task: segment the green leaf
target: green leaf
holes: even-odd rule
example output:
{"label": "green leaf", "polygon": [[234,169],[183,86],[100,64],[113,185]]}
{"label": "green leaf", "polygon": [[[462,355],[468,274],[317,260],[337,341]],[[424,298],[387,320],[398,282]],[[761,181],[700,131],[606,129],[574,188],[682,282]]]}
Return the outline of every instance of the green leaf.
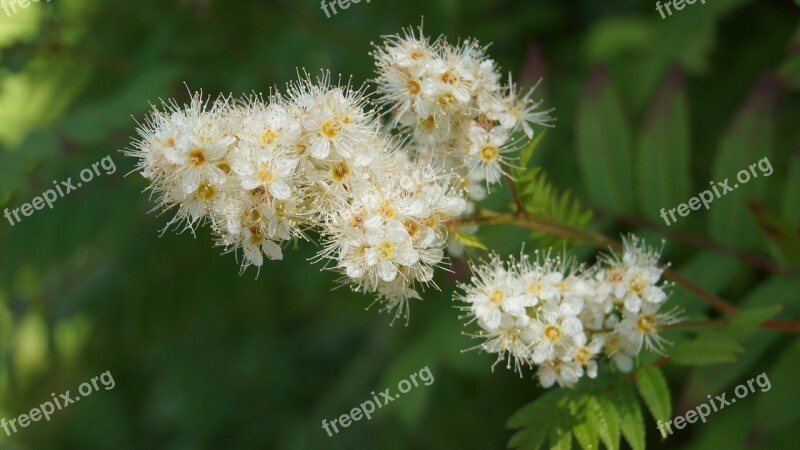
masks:
{"label": "green leaf", "polygon": [[647,57],[638,73],[638,83],[636,87],[636,105],[643,105],[657,87],[659,82],[672,65],[678,64],[689,73],[702,73],[707,69],[709,57],[714,45],[717,25],[728,12],[753,0],[730,0],[719,2],[708,1],[704,4],[696,4],[681,11],[672,10],[672,15],[666,15],[663,20],[655,10],[658,32],[651,40],[653,44],[646,53]]}
{"label": "green leaf", "polygon": [[800,192],[800,155],[793,153],[788,166],[788,172],[786,178],[786,182],[783,193],[784,196],[782,201],[781,216],[785,218],[791,228],[796,228],[800,227],[800,208],[797,207],[797,193]]}
{"label": "green leaf", "polygon": [[636,182],[640,211],[650,219],[661,222],[660,212],[661,208],[670,209],[689,199],[690,171],[690,139],[688,109],[682,73],[676,69],[668,77],[659,95],[651,106],[638,140],[636,160]]}
{"label": "green leaf", "polygon": [[639,368],[636,372],[636,385],[639,393],[651,414],[655,419],[665,422],[671,418],[671,406],[669,390],[665,379],[660,369],[652,366]]}
{"label": "green leaf", "polygon": [[563,439],[563,436],[559,435],[557,430],[565,420],[562,416],[564,406],[568,401],[571,393],[563,390],[550,390],[532,402],[526,405],[514,413],[508,420],[506,424],[508,428],[523,428],[523,430],[516,433],[508,443],[509,448],[537,449],[545,440]]}
{"label": "green leaf", "polygon": [[[785,83],[787,85],[796,90],[800,88],[800,53],[797,49],[800,42],[800,27],[799,25],[786,47],[790,52],[779,66],[777,70],[777,74]],[[796,3],[800,4],[800,0],[795,0]]]}
{"label": "green leaf", "polygon": [[511,438],[507,446],[509,448],[518,448],[528,450],[538,450],[544,442],[547,435],[533,428],[523,428],[515,433]]}
{"label": "green leaf", "polygon": [[488,247],[484,244],[473,234],[467,232],[461,231],[455,235],[456,241],[465,246],[466,247],[470,247],[488,251]]}
{"label": "green leaf", "polygon": [[531,158],[542,141],[547,131],[546,129],[540,132],[526,147],[522,149],[520,153],[519,168],[514,168],[515,177],[522,176],[528,166],[529,166]]}
{"label": "green leaf", "polygon": [[613,403],[605,396],[594,396],[589,399],[586,406],[587,410],[587,415],[590,421],[595,427],[601,440],[609,450],[618,450],[620,442],[620,435],[619,416]]}
{"label": "green leaf", "polygon": [[559,403],[564,400],[567,393],[563,390],[550,390],[532,402],[529,403],[518,410],[509,418],[506,424],[507,428],[520,428],[553,420],[552,419],[553,411],[559,408]]}
{"label": "green leaf", "polygon": [[[527,211],[543,215],[578,228],[583,228],[591,219],[592,215],[590,210],[585,210],[578,200],[568,192],[559,193],[550,183],[545,173],[540,168],[532,168],[517,177],[518,194]],[[562,242],[559,238],[540,232],[536,231],[531,235],[540,241],[542,247],[559,247]]]}
{"label": "green leaf", "polygon": [[597,432],[593,425],[589,421],[585,421],[572,427],[575,439],[583,450],[597,450],[599,444]]}
{"label": "green leaf", "polygon": [[588,416],[586,405],[587,397],[578,397],[569,403],[569,410],[572,417],[573,426],[572,429],[575,439],[583,450],[597,450],[599,445],[599,441],[596,428]]}
{"label": "green leaf", "polygon": [[[793,425],[796,429],[796,424],[800,417],[800,392],[797,388],[797,377],[800,372],[800,340],[796,339],[778,358],[776,362],[760,375],[750,378],[757,378],[755,383],[756,389],[757,398],[756,413],[758,428],[768,433],[778,431]],[[769,390],[761,391],[769,386]]]}
{"label": "green leaf", "polygon": [[632,156],[632,143],[631,130],[621,104],[603,68],[598,67],[591,74],[584,91],[577,115],[577,158],[588,195],[599,205],[612,211],[630,211],[633,205]]}
{"label": "green leaf", "polygon": [[775,244],[775,249],[787,260],[796,267],[800,269],[800,237],[782,220],[774,213],[761,203],[752,202],[749,206],[750,210],[755,218],[761,231],[771,242]]}
{"label": "green leaf", "polygon": [[[739,361],[729,364],[696,368],[691,374],[685,390],[684,398],[702,401],[709,393],[720,392],[749,375],[756,365],[770,348],[782,337],[777,333],[765,330],[757,330],[751,336],[743,337],[742,346],[748,350],[739,356]],[[777,305],[785,305],[779,317],[786,318],[792,318],[800,313],[800,304],[795,301],[800,285],[797,280],[780,276],[774,276],[749,293],[740,305],[744,310],[754,308]]]}
{"label": "green leaf", "polygon": [[693,340],[680,343],[673,348],[669,355],[673,363],[681,365],[709,365],[737,361],[737,354],[744,350],[733,338],[725,334],[717,332],[702,332]]}
{"label": "green leaf", "polygon": [[645,426],[640,404],[633,387],[631,383],[620,383],[613,391],[611,399],[614,403],[619,416],[620,427],[622,434],[633,450],[645,450],[646,440]]}
{"label": "green leaf", "polygon": [[[741,269],[742,263],[717,253],[703,252],[694,257],[677,269],[678,273],[687,279],[695,281],[699,286],[712,293],[718,293],[730,283]],[[692,292],[680,287],[673,287],[673,292],[669,300],[670,304],[680,307],[687,315],[692,315],[707,309],[707,304],[698,299]]]}
{"label": "green leaf", "polygon": [[[753,169],[756,175],[751,174],[750,166],[772,155],[775,130],[775,114],[778,88],[770,77],[764,77],[760,83],[751,91],[750,95],[735,118],[727,133],[723,137],[713,165],[712,178],[720,194],[710,205],[709,233],[714,240],[735,248],[752,249],[759,249],[761,241],[755,219],[745,213],[746,204],[753,200],[761,200],[765,198],[768,185],[767,180],[760,170]],[[723,194],[724,188],[718,184],[726,181],[732,190]],[[705,192],[712,192],[710,185]]]}
{"label": "green leaf", "polygon": [[730,320],[727,326],[727,330],[732,333],[740,334],[755,330],[764,322],[770,319],[779,313],[783,308],[782,304],[769,306],[756,307],[743,310],[737,315]]}
{"label": "green leaf", "polygon": [[550,450],[571,450],[572,446],[572,436],[569,418],[568,416],[559,412],[556,416],[556,426],[550,431]]}
{"label": "green leaf", "polygon": [[627,17],[610,17],[597,20],[589,31],[585,40],[586,44],[586,55],[590,63],[603,62],[608,62],[616,56],[625,55],[632,51],[644,51],[652,38],[653,34],[652,23],[646,18],[642,16],[631,16]]}

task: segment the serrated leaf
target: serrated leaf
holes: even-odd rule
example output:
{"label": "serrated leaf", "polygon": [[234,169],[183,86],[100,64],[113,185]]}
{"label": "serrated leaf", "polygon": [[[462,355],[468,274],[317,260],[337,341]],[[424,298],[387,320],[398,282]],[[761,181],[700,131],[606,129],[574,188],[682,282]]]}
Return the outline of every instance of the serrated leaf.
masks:
{"label": "serrated leaf", "polygon": [[596,428],[586,413],[585,403],[581,397],[570,402],[570,412],[573,417],[573,425],[572,429],[575,439],[583,450],[597,450],[599,447],[599,441]]}
{"label": "serrated leaf", "polygon": [[556,419],[556,426],[550,431],[550,450],[571,450],[572,446],[572,435],[570,427],[569,417],[559,412]]}
{"label": "serrated leaf", "polygon": [[541,143],[547,131],[548,130],[542,130],[529,144],[525,146],[520,153],[519,166],[521,167],[518,169],[515,168],[515,176],[519,175],[523,172],[528,168],[531,159],[536,150]]}
{"label": "serrated leaf", "polygon": [[[749,169],[749,166],[773,155],[777,94],[778,90],[774,80],[765,76],[752,91],[722,139],[713,164],[712,177],[720,194],[710,205],[709,218],[709,233],[715,241],[740,249],[759,249],[762,241],[756,222],[751,215],[745,214],[747,204],[754,200],[762,200],[766,195],[769,179],[764,176],[754,176]],[[726,190],[717,183],[726,183],[733,190],[721,195]],[[756,175],[764,175],[760,170],[754,170]],[[740,173],[746,174],[747,179],[743,176],[738,180]]]}
{"label": "serrated leaf", "polygon": [[[749,371],[758,369],[753,369],[763,356],[781,337],[778,333],[758,329],[752,336],[745,337],[741,345],[748,350],[742,354],[739,361],[729,364],[697,368],[692,373],[686,386],[685,398],[701,400],[709,393],[723,391],[733,384],[748,376]],[[800,304],[795,301],[800,284],[797,280],[780,276],[774,276],[749,293],[739,305],[744,309],[777,305],[785,305],[780,317],[785,318],[792,318],[800,313]]]}
{"label": "serrated leaf", "polygon": [[599,442],[596,430],[589,422],[584,422],[574,426],[572,431],[574,435],[575,439],[583,450],[594,450],[598,449]]}
{"label": "serrated leaf", "polygon": [[768,306],[756,307],[743,310],[737,315],[731,318],[726,328],[733,333],[740,334],[757,329],[759,325],[775,316],[783,309],[783,305]]}
{"label": "serrated leaf", "polygon": [[636,169],[636,184],[640,211],[650,219],[661,222],[660,209],[673,207],[689,199],[690,175],[690,139],[688,109],[682,73],[675,68],[667,79],[661,91],[651,107],[637,142]]}
{"label": "serrated leaf", "polygon": [[[517,178],[518,191],[520,198],[528,212],[539,214],[573,226],[577,228],[582,228],[591,221],[592,214],[590,210],[584,209],[580,202],[568,192],[559,193],[550,183],[546,174],[539,168],[532,168]],[[562,242],[559,238],[540,232],[532,232],[533,237],[540,241],[540,247],[559,247]]]}
{"label": "serrated leaf", "polygon": [[577,116],[577,158],[588,195],[600,206],[613,211],[627,211],[633,208],[632,136],[629,124],[619,100],[604,69],[598,67],[591,74],[584,90]]}
{"label": "serrated leaf", "polygon": [[544,420],[551,420],[553,411],[559,407],[559,402],[562,401],[567,394],[561,390],[552,390],[547,392],[535,400],[527,404],[518,410],[506,421],[506,428],[517,428],[526,427]]}
{"label": "serrated leaf", "polygon": [[681,365],[709,365],[722,363],[733,362],[737,360],[737,354],[744,350],[733,338],[723,333],[707,332],[699,333],[695,339],[679,343],[670,351],[669,356],[673,363]]}
{"label": "serrated leaf", "polygon": [[640,404],[632,385],[628,383],[622,383],[614,389],[612,397],[619,415],[621,432],[633,450],[645,450],[646,440],[645,426]]}
{"label": "serrated leaf", "polygon": [[473,234],[461,231],[455,234],[456,241],[465,246],[466,247],[470,247],[488,251],[488,247],[484,244]]}
{"label": "serrated leaf", "polygon": [[672,407],[670,399],[670,395],[667,383],[660,369],[651,366],[639,368],[636,372],[636,383],[637,389],[644,402],[654,419],[666,422],[671,418]]}
{"label": "serrated leaf", "polygon": [[599,436],[602,441],[609,450],[617,450],[619,447],[620,436],[619,417],[614,404],[605,396],[594,396],[589,399],[587,403],[587,415],[590,421],[596,428]]}
{"label": "serrated leaf", "polygon": [[515,433],[511,438],[507,446],[509,448],[518,448],[526,450],[538,450],[542,445],[547,437],[546,433],[537,430],[533,428],[523,428]]}

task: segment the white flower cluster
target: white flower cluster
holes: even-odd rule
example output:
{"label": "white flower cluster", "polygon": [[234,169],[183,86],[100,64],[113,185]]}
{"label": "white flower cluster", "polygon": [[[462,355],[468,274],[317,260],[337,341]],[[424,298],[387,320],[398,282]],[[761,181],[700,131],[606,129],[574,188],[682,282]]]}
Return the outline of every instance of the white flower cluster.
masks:
{"label": "white flower cluster", "polygon": [[[502,156],[512,148],[510,134],[517,129],[532,137],[531,123],[548,123],[546,113],[536,113],[527,96],[518,99],[515,85],[501,87],[494,63],[470,42],[455,50],[440,40],[432,45],[412,37],[387,39],[385,51],[375,54],[384,73],[379,81],[379,90],[404,124],[410,116],[421,115],[413,139],[396,139],[381,125],[380,116],[361,90],[332,83],[328,74],[313,82],[308,75],[289,85],[284,94],[274,92],[266,99],[256,96],[238,101],[225,96],[213,101],[196,94],[189,105],[181,106],[173,101],[157,106],[138,130],[140,137],[126,153],[138,159],[138,170],[147,178],[162,210],[174,209],[177,213],[167,226],[192,230],[207,222],[224,250],[242,252],[242,271],[251,265],[262,267],[264,258],[282,259],[282,245],[316,232],[323,243],[317,259],[343,274],[343,280],[360,292],[375,293],[388,309],[407,315],[407,299],[418,298],[417,287],[431,284],[435,268],[446,263],[443,250],[448,247],[448,222],[468,210],[466,174],[475,180],[497,181],[506,162]],[[403,84],[403,93],[387,94],[388,82]],[[458,155],[458,165],[446,163],[438,155]]]}
{"label": "white flower cluster", "polygon": [[462,308],[482,329],[474,336],[485,340],[477,348],[499,355],[496,363],[505,360],[508,367],[522,373],[523,366],[537,366],[536,374],[543,387],[574,385],[584,374],[594,379],[598,370],[598,359],[604,355],[612,360],[618,369],[627,372],[633,368],[634,359],[644,347],[660,354],[666,341],[659,333],[664,326],[678,321],[674,311],[667,313],[658,311],[666,300],[665,284],[658,285],[664,269],[658,265],[659,251],[648,247],[636,237],[624,238],[624,252],[601,257],[595,267],[576,266],[556,257],[537,253],[532,263],[523,252],[519,261],[512,258],[506,264],[496,254],[486,263],[472,267],[473,275],[469,284],[462,285],[463,293],[455,297],[465,304]]}
{"label": "white flower cluster", "polygon": [[325,238],[320,257],[329,260],[362,292],[376,292],[393,305],[415,296],[414,283],[428,284],[433,277],[433,267],[442,263],[446,236],[445,222],[464,211],[463,191],[452,187],[452,177],[438,173],[429,164],[412,160],[380,132],[379,122],[360,91],[331,85],[326,76],[314,83],[307,78],[289,85],[287,96],[273,95],[266,101],[256,97],[236,103],[225,97],[210,103],[198,95],[184,109],[171,102],[163,112],[156,108],[140,131],[141,138],[128,153],[139,159],[138,169],[149,181],[163,208],[178,208],[172,223],[191,229],[207,220],[225,250],[243,250],[242,268],[262,265],[264,255],[270,259],[282,259],[280,243],[299,237],[312,228]]}
{"label": "white flower cluster", "polygon": [[420,159],[431,161],[434,165],[457,171],[462,178],[462,185],[468,188],[470,198],[480,201],[487,195],[483,184],[488,186],[501,180],[509,163],[509,154],[518,149],[521,140],[513,138],[513,132],[522,131],[529,140],[533,137],[532,124],[548,126],[552,120],[549,116],[550,111],[536,111],[540,103],[531,101],[532,89],[523,95],[514,83],[503,84],[496,63],[486,55],[485,48],[469,39],[453,47],[441,37],[431,43],[420,27],[419,34],[409,29],[401,36],[389,36],[373,53],[377,66],[376,84],[380,100],[394,117],[394,123],[410,136],[410,148]]}

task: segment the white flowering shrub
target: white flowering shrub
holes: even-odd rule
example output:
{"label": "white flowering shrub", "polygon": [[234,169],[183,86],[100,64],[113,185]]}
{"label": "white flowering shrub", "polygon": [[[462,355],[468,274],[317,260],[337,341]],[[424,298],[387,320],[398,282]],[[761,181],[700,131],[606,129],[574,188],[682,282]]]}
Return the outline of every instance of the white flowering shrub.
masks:
{"label": "white flowering shrub", "polygon": [[345,280],[357,291],[374,294],[398,315],[407,313],[407,299],[420,298],[418,287],[432,283],[435,268],[446,264],[444,252],[448,239],[448,221],[472,209],[468,201],[484,199],[486,187],[501,181],[509,164],[508,155],[522,144],[513,134],[521,130],[525,139],[533,136],[532,124],[548,124],[550,117],[511,83],[503,85],[495,63],[471,40],[457,47],[410,32],[402,36],[389,37],[375,52],[379,98],[391,115],[397,134],[386,131],[364,91],[332,83],[327,74],[314,81],[307,75],[287,86],[286,92],[235,101],[225,96],[213,101],[198,94],[184,108],[171,101],[153,109],[128,154],[138,159],[138,169],[148,180],[161,209],[177,211],[169,224],[187,230],[208,222],[224,251],[242,251],[242,270],[251,265],[261,267],[264,259],[282,259],[282,244],[317,233],[323,238],[318,258],[343,274]]}
{"label": "white flowering shrub", "polygon": [[632,371],[633,361],[644,347],[662,354],[665,341],[659,334],[662,327],[677,322],[675,312],[659,312],[667,297],[663,284],[659,285],[663,269],[658,264],[659,253],[633,237],[625,241],[623,255],[613,253],[600,259],[595,267],[577,266],[561,258],[537,252],[533,262],[523,253],[518,261],[512,259],[505,264],[496,254],[486,263],[472,267],[473,276],[470,283],[462,285],[463,293],[457,296],[468,316],[482,328],[475,336],[486,340],[479,348],[498,355],[498,362],[505,360],[508,366],[522,373],[524,366],[537,366],[536,374],[542,386],[547,388],[557,383],[561,386],[572,386],[584,375],[594,379],[598,372],[597,358],[604,354],[623,372]]}
{"label": "white flowering shrub", "polygon": [[[740,314],[739,309],[672,272],[659,259],[661,253],[633,235],[618,243],[585,228],[592,216],[569,193],[557,193],[540,167],[527,167],[543,134],[534,129],[552,125],[551,110],[546,110],[509,79],[506,83],[497,65],[476,41],[466,40],[457,45],[424,36],[421,29],[386,38],[372,53],[377,65],[373,95],[324,74],[315,79],[307,74],[266,96],[208,98],[199,93],[184,107],[171,100],[153,108],[127,154],[135,159],[160,210],[175,212],[167,226],[182,231],[208,224],[223,251],[237,254],[242,270],[283,258],[283,249],[302,239],[320,242],[315,262],[340,273],[342,283],[373,297],[397,317],[408,317],[408,302],[434,283],[436,269],[448,269],[447,253],[459,258],[467,246],[488,250],[475,234],[480,225],[507,224],[529,229],[541,243],[584,242],[605,250],[593,265],[579,264],[573,256],[546,250],[506,260],[494,253],[485,261],[471,264],[472,278],[454,295],[472,336],[482,341],[476,346],[521,375],[530,370],[545,389],[555,385],[570,388],[550,391],[512,416],[508,426],[519,430],[510,441],[512,447],[538,448],[546,439],[553,448],[570,448],[573,434],[583,448],[618,448],[622,435],[633,449],[644,448],[644,425],[639,396],[656,420],[670,419],[669,391],[658,366],[669,361],[693,366],[733,359],[739,344],[718,333],[700,332],[669,350],[671,338],[664,335],[679,325],[680,309],[666,305],[673,281],[727,314]],[[513,200],[513,210],[499,213],[476,205],[504,182]],[[771,316],[756,310],[737,326],[756,328]]]}

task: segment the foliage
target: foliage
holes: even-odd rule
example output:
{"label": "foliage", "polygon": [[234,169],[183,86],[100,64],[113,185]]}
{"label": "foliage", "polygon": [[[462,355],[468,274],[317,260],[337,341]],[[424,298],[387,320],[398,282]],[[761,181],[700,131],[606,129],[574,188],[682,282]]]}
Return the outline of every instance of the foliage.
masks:
{"label": "foliage", "polygon": [[[697,2],[662,20],[649,2],[521,0],[362,2],[326,20],[317,2],[185,0],[65,0],[35,3],[11,17],[0,10],[0,209],[16,207],[109,154],[117,161],[118,173],[100,178],[12,227],[0,218],[0,416],[10,419],[104,371],[112,371],[118,385],[9,437],[0,431],[0,449],[145,448],[414,448],[595,448],[792,449],[800,437],[797,336],[761,328],[766,321],[800,318],[797,269],[800,93],[798,2],[737,0]],[[116,150],[123,147],[151,101],[170,97],[189,98],[185,85],[213,94],[260,92],[295,76],[296,68],[329,69],[359,84],[375,75],[366,53],[379,36],[419,22],[422,15],[427,33],[478,38],[515,80],[529,86],[545,78],[538,92],[558,120],[533,152],[522,154],[519,165],[533,170],[513,172],[529,210],[613,236],[632,231],[650,238],[666,238],[665,256],[675,272],[735,304],[742,312],[734,317],[714,311],[688,290],[675,286],[670,302],[681,306],[688,321],[718,320],[713,326],[669,330],[669,361],[641,360],[634,374],[603,373],[593,382],[546,391],[498,366],[494,374],[484,368],[492,357],[462,350],[471,346],[449,300],[455,281],[468,277],[463,263],[435,280],[442,291],[429,290],[414,306],[409,326],[387,326],[390,319],[365,310],[370,300],[343,290],[329,291],[333,275],[306,267],[314,249],[304,245],[279,266],[266,266],[257,277],[235,275],[233,254],[218,258],[202,231],[195,240],[156,232],[167,218],[146,212],[153,206],[141,192],[145,183]],[[329,439],[320,426],[321,419],[332,419],[427,364],[437,380]],[[662,440],[655,425],[763,372],[769,375],[773,387]],[[766,156],[775,169],[667,227],[658,215]],[[463,244],[515,253],[531,233],[503,225],[460,236]],[[546,236],[535,234],[531,244],[541,246]]]}

